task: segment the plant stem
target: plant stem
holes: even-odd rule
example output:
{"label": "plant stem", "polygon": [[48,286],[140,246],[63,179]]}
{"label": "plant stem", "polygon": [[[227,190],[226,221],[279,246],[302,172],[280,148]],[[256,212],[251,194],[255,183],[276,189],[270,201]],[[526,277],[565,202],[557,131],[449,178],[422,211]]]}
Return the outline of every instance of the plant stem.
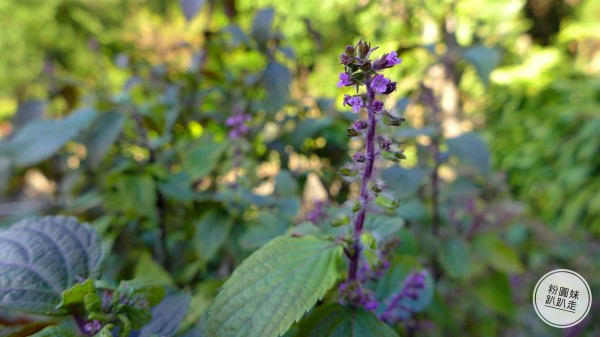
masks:
{"label": "plant stem", "polygon": [[361,249],[360,239],[364,224],[369,197],[369,185],[371,178],[376,154],[375,153],[376,115],[373,105],[375,98],[375,91],[370,87],[371,81],[370,75],[367,75],[366,81],[367,93],[368,124],[366,142],[366,158],[364,171],[362,176],[360,196],[361,207],[356,218],[354,225],[354,240],[348,275],[348,280],[352,281],[356,280]]}

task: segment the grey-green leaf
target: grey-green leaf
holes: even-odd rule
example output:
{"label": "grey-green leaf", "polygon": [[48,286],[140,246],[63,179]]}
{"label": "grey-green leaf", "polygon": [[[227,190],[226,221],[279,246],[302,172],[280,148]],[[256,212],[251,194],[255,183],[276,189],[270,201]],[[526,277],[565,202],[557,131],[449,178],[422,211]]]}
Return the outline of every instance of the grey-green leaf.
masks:
{"label": "grey-green leaf", "polygon": [[177,294],[175,295],[168,296],[160,303],[152,309],[152,320],[145,327],[141,329],[138,337],[149,337],[153,335],[157,335],[163,337],[172,337],[176,332],[187,311],[190,300],[189,295],[183,294]]}
{"label": "grey-green leaf", "polygon": [[495,48],[491,48],[481,45],[476,45],[466,49],[463,53],[463,57],[472,64],[475,68],[478,75],[483,82],[487,85],[489,84],[489,78],[490,74],[493,70],[498,64],[501,56],[499,51]]}
{"label": "grey-green leaf", "polygon": [[101,243],[97,233],[87,225],[79,223],[74,217],[50,216],[49,217],[28,219],[20,221],[8,229],[0,231],[0,308],[5,308],[41,314],[65,314],[64,309],[55,309],[62,299],[62,292],[83,279],[99,277],[103,255]]}
{"label": "grey-green leaf", "polygon": [[342,248],[330,242],[312,237],[295,238],[289,237],[278,237],[253,254],[236,269],[219,294],[210,310],[205,332],[207,337],[277,337],[284,333],[332,287],[338,278],[337,265],[340,261]]}
{"label": "grey-green leaf", "polygon": [[391,328],[381,321],[371,313],[361,309],[355,309],[337,304],[328,304],[318,308],[311,312],[309,316],[301,321],[299,326],[299,330],[293,337],[364,337],[368,336],[387,337],[399,337]]}
{"label": "grey-green leaf", "polygon": [[73,329],[59,326],[50,326],[35,334],[30,336],[31,337],[78,337],[78,336]]}
{"label": "grey-green leaf", "polygon": [[486,144],[483,141],[476,133],[466,133],[454,138],[446,140],[450,153],[456,156],[460,162],[466,165],[471,165],[478,169],[484,175],[488,173],[490,169],[490,154]]}
{"label": "grey-green leaf", "polygon": [[281,109],[287,100],[289,95],[290,84],[292,79],[290,72],[285,66],[275,61],[269,63],[264,73],[264,83],[267,94],[266,103],[266,110],[270,113],[274,113]]}
{"label": "grey-green leaf", "polygon": [[471,258],[468,245],[464,240],[456,238],[446,242],[439,253],[438,257],[442,266],[447,273],[452,277],[460,279],[465,279],[469,277],[471,273]]}
{"label": "grey-green leaf", "polygon": [[48,158],[61,148],[65,143],[75,137],[92,122],[97,112],[93,109],[82,109],[60,120],[36,120],[27,124],[12,137],[5,141],[0,141],[0,155],[4,155],[10,158],[14,166],[27,166],[35,164]]}
{"label": "grey-green leaf", "polygon": [[225,242],[233,225],[233,219],[222,210],[218,209],[212,209],[203,214],[202,218],[195,224],[196,232],[197,251],[201,260],[206,263],[212,259]]}

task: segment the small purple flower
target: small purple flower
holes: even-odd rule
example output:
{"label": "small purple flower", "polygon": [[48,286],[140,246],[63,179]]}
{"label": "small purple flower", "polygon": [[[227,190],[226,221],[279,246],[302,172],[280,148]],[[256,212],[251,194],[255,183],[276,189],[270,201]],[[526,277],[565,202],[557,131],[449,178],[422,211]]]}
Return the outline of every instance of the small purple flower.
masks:
{"label": "small purple flower", "polygon": [[357,120],[353,125],[353,127],[356,131],[360,131],[366,129],[368,126],[369,125],[365,122],[361,120]]}
{"label": "small purple flower", "polygon": [[426,272],[422,271],[420,272],[414,272],[410,274],[405,278],[404,285],[401,291],[392,296],[388,302],[388,306],[385,311],[381,314],[380,319],[388,323],[393,324],[406,319],[413,314],[411,308],[406,306],[404,302],[408,299],[413,301],[419,298],[421,290],[425,288]]}
{"label": "small purple flower", "polygon": [[345,101],[348,105],[352,106],[353,110],[354,113],[358,113],[363,105],[363,101],[361,97],[359,96],[354,96],[347,99],[347,101],[345,97]]}
{"label": "small purple flower", "polygon": [[350,76],[346,73],[340,73],[339,78],[339,82],[337,83],[337,87],[341,87],[351,85],[355,83],[350,80]]}
{"label": "small purple flower", "polygon": [[376,92],[381,93],[385,93],[387,89],[387,86],[390,82],[391,81],[383,76],[383,75],[379,74],[378,75],[374,77],[371,83],[371,88],[375,90]]}
{"label": "small purple flower", "polygon": [[387,63],[387,67],[391,67],[395,65],[400,64],[402,61],[402,59],[397,57],[397,53],[394,51],[393,50],[390,54],[386,55],[385,60],[386,58]]}
{"label": "small purple flower", "polygon": [[391,151],[391,140],[388,139],[384,137],[379,137],[379,145],[382,150],[387,151]]}
{"label": "small purple flower", "polygon": [[389,94],[394,91],[396,90],[396,82],[388,82],[386,86],[386,90],[382,93],[386,94]]}
{"label": "small purple flower", "polygon": [[101,323],[97,320],[94,320],[90,322],[85,324],[83,328],[87,334],[94,334],[99,331],[102,327]]}
{"label": "small purple flower", "polygon": [[366,159],[366,158],[363,153],[359,152],[357,152],[353,155],[353,159],[357,162],[361,163],[365,161]]}
{"label": "small purple flower", "polygon": [[373,107],[376,112],[378,112],[382,110],[383,108],[383,102],[377,100],[373,102]]}

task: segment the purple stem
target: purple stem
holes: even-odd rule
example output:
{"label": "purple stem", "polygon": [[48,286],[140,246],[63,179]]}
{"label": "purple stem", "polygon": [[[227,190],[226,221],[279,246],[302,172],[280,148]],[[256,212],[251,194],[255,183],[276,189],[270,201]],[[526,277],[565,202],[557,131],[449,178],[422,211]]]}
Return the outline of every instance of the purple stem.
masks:
{"label": "purple stem", "polygon": [[360,238],[362,232],[366,214],[366,210],[369,199],[369,184],[372,175],[375,158],[375,150],[376,118],[373,104],[375,100],[375,90],[371,88],[371,78],[368,74],[365,82],[367,90],[368,127],[366,141],[366,159],[364,173],[362,177],[360,196],[362,206],[357,215],[354,225],[354,235],[353,250],[350,261],[348,280],[352,281],[356,280],[361,249]]}
{"label": "purple stem", "polygon": [[84,335],[85,336],[90,336],[89,332],[87,332],[85,328],[86,322],[85,318],[81,316],[74,314],[76,315],[73,315],[75,321],[80,330]]}

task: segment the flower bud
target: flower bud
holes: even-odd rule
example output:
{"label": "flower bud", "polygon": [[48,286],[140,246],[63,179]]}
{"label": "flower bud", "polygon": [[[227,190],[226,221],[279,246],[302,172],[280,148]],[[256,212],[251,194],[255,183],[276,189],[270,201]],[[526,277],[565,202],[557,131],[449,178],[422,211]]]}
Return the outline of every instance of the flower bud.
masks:
{"label": "flower bud", "polygon": [[356,152],[353,156],[354,161],[361,163],[365,161],[366,159],[364,155],[360,152]]}
{"label": "flower bud", "polygon": [[387,125],[394,126],[398,126],[402,124],[405,120],[405,118],[401,117],[396,117],[388,113],[385,113],[383,118],[383,122]]}

